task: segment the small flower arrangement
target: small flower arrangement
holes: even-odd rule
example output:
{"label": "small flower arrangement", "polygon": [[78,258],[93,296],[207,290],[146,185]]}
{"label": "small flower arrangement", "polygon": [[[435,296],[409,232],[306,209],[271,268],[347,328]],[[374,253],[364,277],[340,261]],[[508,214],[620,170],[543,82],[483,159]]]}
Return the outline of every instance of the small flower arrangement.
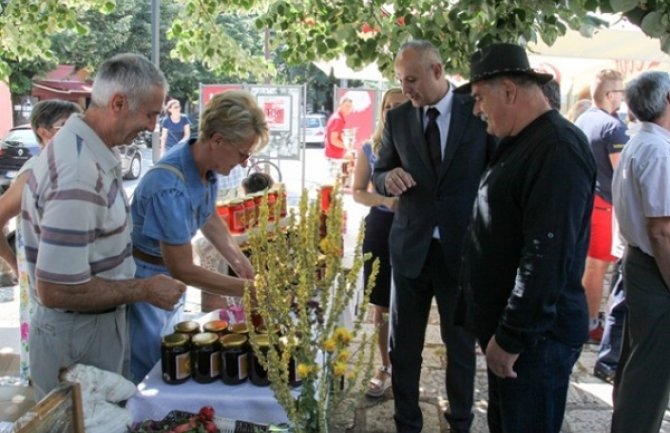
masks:
{"label": "small flower arrangement", "polygon": [[[270,345],[266,353],[258,349],[256,330],[250,329],[250,342],[262,365],[267,371],[275,397],[285,410],[295,433],[324,433],[328,431],[328,421],[334,412],[353,411],[355,405],[365,392],[365,385],[372,375],[377,333],[363,333],[362,325],[370,293],[365,293],[351,330],[341,325],[341,316],[350,301],[354,298],[359,274],[365,259],[361,249],[363,229],[361,225],[350,267],[343,265],[343,210],[339,189],[337,185],[331,194],[328,209],[324,211],[318,201],[310,201],[307,192],[303,192],[298,209],[290,212],[287,232],[273,230],[268,224],[269,209],[265,203],[260,206],[259,229],[249,234],[249,245],[252,252],[251,259],[257,273],[255,281],[256,301],[253,305],[249,291],[245,292],[244,302],[246,311],[257,310],[267,329],[279,329],[280,333],[269,333]],[[301,381],[301,388],[292,388],[290,375],[293,371]],[[378,267],[375,262],[371,278],[374,282]]]}

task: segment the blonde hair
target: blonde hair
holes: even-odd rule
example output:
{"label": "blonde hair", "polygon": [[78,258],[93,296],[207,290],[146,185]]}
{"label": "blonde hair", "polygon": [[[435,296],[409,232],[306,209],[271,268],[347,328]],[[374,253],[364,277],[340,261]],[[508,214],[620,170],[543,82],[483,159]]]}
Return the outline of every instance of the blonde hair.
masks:
{"label": "blonde hair", "polygon": [[593,82],[591,89],[592,98],[596,102],[603,102],[608,91],[616,90],[611,87],[610,84],[617,81],[622,82],[623,80],[623,76],[619,71],[611,69],[603,69],[597,73]]}
{"label": "blonde hair", "polygon": [[237,145],[253,137],[258,139],[251,149],[251,153],[257,152],[265,147],[269,141],[269,130],[264,113],[257,104],[255,99],[249,92],[242,90],[231,90],[216,95],[211,99],[201,116],[200,125],[199,140],[203,141],[212,137],[217,132],[230,144]]}
{"label": "blonde hair", "polygon": [[569,109],[566,114],[566,118],[570,121],[574,123],[581,114],[591,107],[592,104],[590,99],[580,99],[573,104]]}
{"label": "blonde hair", "polygon": [[378,154],[381,147],[382,137],[385,124],[385,120],[383,110],[387,102],[388,98],[392,95],[398,94],[402,94],[402,90],[398,88],[390,89],[384,93],[381,103],[381,108],[380,117],[377,123],[377,125],[372,137],[372,150],[375,155]]}

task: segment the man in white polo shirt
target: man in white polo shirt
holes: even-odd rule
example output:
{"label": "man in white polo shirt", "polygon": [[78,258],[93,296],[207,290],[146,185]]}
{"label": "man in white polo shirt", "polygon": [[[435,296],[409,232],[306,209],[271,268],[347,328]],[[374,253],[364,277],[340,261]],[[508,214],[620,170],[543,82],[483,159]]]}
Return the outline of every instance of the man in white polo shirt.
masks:
{"label": "man in white polo shirt", "polygon": [[22,201],[23,229],[31,290],[36,306],[31,324],[30,359],[35,397],[39,400],[58,384],[60,370],[77,363],[87,364],[116,373],[126,373],[128,349],[125,304],[142,300],[164,309],[172,309],[186,289],[185,284],[164,275],[143,279],[134,279],[135,268],[130,239],[131,225],[128,200],[123,190],[121,164],[113,146],[129,143],[142,130],[153,130],[168,87],[163,73],[141,55],[120,54],[104,62],[99,69],[92,88],[91,105],[84,114],[70,117],[47,150],[41,154],[24,189]]}

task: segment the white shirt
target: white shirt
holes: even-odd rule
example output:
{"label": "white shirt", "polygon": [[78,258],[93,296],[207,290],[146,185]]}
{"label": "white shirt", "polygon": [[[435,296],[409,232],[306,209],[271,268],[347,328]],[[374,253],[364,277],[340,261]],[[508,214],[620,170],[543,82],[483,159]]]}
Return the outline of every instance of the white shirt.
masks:
{"label": "white shirt", "polygon": [[640,130],[625,146],[614,174],[612,186],[615,212],[619,223],[621,233],[628,244],[641,249],[644,253],[653,256],[650,239],[647,230],[647,218],[654,217],[665,217],[670,216],[670,131],[650,122],[641,122]]}
{"label": "white shirt", "polygon": [[[448,90],[442,98],[435,104],[422,107],[423,111],[423,120],[424,134],[429,120],[427,112],[430,108],[435,107],[439,112],[436,122],[440,133],[441,153],[441,159],[444,159],[446,145],[450,124],[453,101],[453,87],[450,83]],[[440,240],[439,232],[439,228],[436,226],[433,231],[433,238]]]}
{"label": "white shirt", "polygon": [[448,137],[453,101],[453,96],[452,85],[449,85],[448,91],[446,93],[436,104],[422,107],[423,113],[423,127],[425,133],[429,119],[427,112],[430,108],[435,107],[439,112],[439,116],[435,119],[440,133],[441,153],[442,160],[444,157],[447,137]]}

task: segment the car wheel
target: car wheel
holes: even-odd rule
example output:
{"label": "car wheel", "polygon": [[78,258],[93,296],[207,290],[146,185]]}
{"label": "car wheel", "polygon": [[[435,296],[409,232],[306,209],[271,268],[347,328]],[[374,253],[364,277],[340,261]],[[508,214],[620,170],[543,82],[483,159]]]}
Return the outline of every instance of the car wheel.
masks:
{"label": "car wheel", "polygon": [[142,170],[142,159],[140,154],[136,153],[133,157],[130,163],[128,171],[124,177],[126,179],[133,180],[139,178]]}

